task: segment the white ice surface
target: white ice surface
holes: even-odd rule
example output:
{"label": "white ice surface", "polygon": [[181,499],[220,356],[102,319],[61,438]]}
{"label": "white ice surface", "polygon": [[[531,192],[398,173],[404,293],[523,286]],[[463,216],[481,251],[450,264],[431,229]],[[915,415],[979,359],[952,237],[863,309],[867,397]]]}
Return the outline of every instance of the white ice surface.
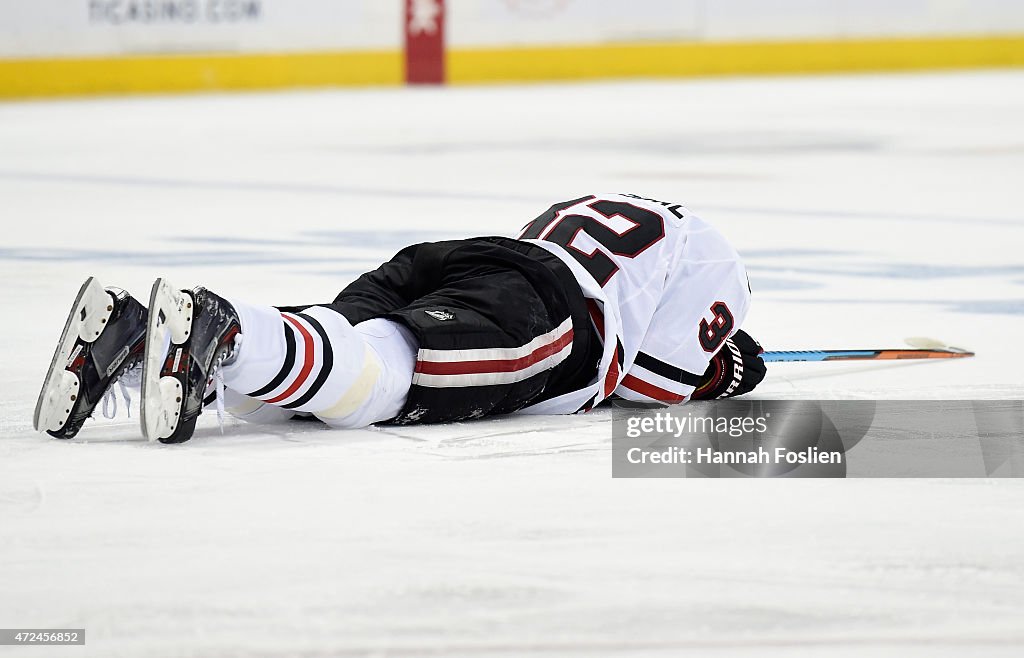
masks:
{"label": "white ice surface", "polygon": [[754,481],[612,480],[609,416],[509,418],[439,427],[331,431],[312,423],[258,429],[229,421],[222,436],[211,413],[190,443],[171,447],[138,442],[137,420],[92,421],[72,443],[32,434],[31,407],[72,296],[86,274],[143,295],[157,275],[267,304],[328,301],[346,282],[411,241],[514,231],[553,202],[593,191],[624,191],[685,202],[728,235],[748,261],[756,300],[747,328],[769,349],[897,347],[907,335],[931,335],[978,351],[973,360],[883,365],[789,364],[774,367],[757,394],[763,397],[1022,397],[1024,327],[1024,73],[990,73],[240,95],[0,104],[0,264],[4,381],[0,405],[0,627],[86,627],[85,648],[0,649],[0,656],[139,656],[546,655],[1019,655],[1024,648],[1024,489],[1019,481],[943,480]]}

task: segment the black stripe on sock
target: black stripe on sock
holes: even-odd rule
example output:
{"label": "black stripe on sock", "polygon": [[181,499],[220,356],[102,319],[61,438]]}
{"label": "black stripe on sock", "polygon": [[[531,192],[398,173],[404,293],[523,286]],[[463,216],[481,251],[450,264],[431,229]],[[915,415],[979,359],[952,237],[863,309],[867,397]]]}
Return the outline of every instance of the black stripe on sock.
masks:
{"label": "black stripe on sock", "polygon": [[635,360],[635,364],[653,373],[670,380],[694,387],[698,386],[701,380],[701,376],[689,372],[673,366],[663,361],[657,359],[645,353],[639,352]]}
{"label": "black stripe on sock", "polygon": [[320,371],[312,385],[301,397],[290,403],[281,406],[287,409],[294,409],[307,403],[320,391],[330,374],[333,367],[333,350],[326,332],[320,323],[309,315],[300,313],[296,315],[310,324],[321,337],[323,361]]}
{"label": "black stripe on sock", "polygon": [[286,353],[284,362],[282,367],[272,381],[265,386],[253,392],[246,394],[250,397],[257,397],[266,395],[281,385],[294,366],[296,353],[296,341],[293,330],[286,321],[282,320],[284,328],[286,347]]}

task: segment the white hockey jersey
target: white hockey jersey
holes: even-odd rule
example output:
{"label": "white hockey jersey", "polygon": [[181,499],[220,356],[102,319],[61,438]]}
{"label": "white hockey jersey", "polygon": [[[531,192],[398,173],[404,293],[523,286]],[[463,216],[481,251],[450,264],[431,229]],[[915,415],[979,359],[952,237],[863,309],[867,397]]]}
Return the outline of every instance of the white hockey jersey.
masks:
{"label": "white hockey jersey", "polygon": [[633,401],[681,403],[692,393],[715,353],[743,322],[750,306],[750,290],[746,272],[735,249],[710,225],[680,205],[630,195],[597,194],[557,204],[525,227],[519,237],[551,251],[570,267],[587,298],[591,317],[605,344],[597,378],[588,387],[525,408],[522,413],[561,414],[589,409],[612,394]]}

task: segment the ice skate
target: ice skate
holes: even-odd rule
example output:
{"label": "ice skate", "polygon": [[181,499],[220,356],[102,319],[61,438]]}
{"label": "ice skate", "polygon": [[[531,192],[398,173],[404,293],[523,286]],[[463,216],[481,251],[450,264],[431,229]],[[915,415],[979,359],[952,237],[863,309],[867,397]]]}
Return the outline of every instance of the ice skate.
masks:
{"label": "ice skate", "polygon": [[234,354],[236,337],[241,335],[237,312],[227,301],[203,288],[187,291],[175,289],[165,278],[154,281],[150,299],[150,313],[147,331],[147,345],[143,362],[142,389],[142,426],[144,435],[151,441],[158,440],[164,443],[181,443],[191,438],[204,403],[204,393],[213,380],[219,367]]}
{"label": "ice skate", "polygon": [[[124,290],[106,289],[92,276],[83,284],[71,309],[38,398],[33,420],[34,429],[58,438],[68,439],[74,437],[115,382],[136,370],[143,355],[147,316],[147,310]],[[123,388],[128,406],[130,414],[130,398]]]}

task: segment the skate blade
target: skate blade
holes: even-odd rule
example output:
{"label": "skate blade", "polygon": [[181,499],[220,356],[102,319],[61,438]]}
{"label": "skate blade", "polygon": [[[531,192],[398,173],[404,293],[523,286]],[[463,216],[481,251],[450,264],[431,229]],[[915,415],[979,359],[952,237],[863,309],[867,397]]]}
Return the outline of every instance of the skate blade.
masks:
{"label": "skate blade", "polygon": [[150,297],[145,352],[143,360],[141,420],[143,434],[151,442],[172,436],[177,428],[182,406],[183,392],[180,381],[175,377],[169,376],[161,377],[161,372],[169,354],[176,350],[179,358],[184,358],[180,346],[187,342],[191,329],[193,302],[191,295],[175,288],[165,278],[154,281]]}
{"label": "skate blade", "polygon": [[79,337],[85,343],[92,343],[101,335],[113,311],[114,301],[112,297],[94,277],[89,277],[82,285],[69,313],[66,323],[54,353],[35,407],[33,425],[38,432],[59,431],[67,422],[80,388],[78,377],[65,369],[79,354],[74,348]]}

